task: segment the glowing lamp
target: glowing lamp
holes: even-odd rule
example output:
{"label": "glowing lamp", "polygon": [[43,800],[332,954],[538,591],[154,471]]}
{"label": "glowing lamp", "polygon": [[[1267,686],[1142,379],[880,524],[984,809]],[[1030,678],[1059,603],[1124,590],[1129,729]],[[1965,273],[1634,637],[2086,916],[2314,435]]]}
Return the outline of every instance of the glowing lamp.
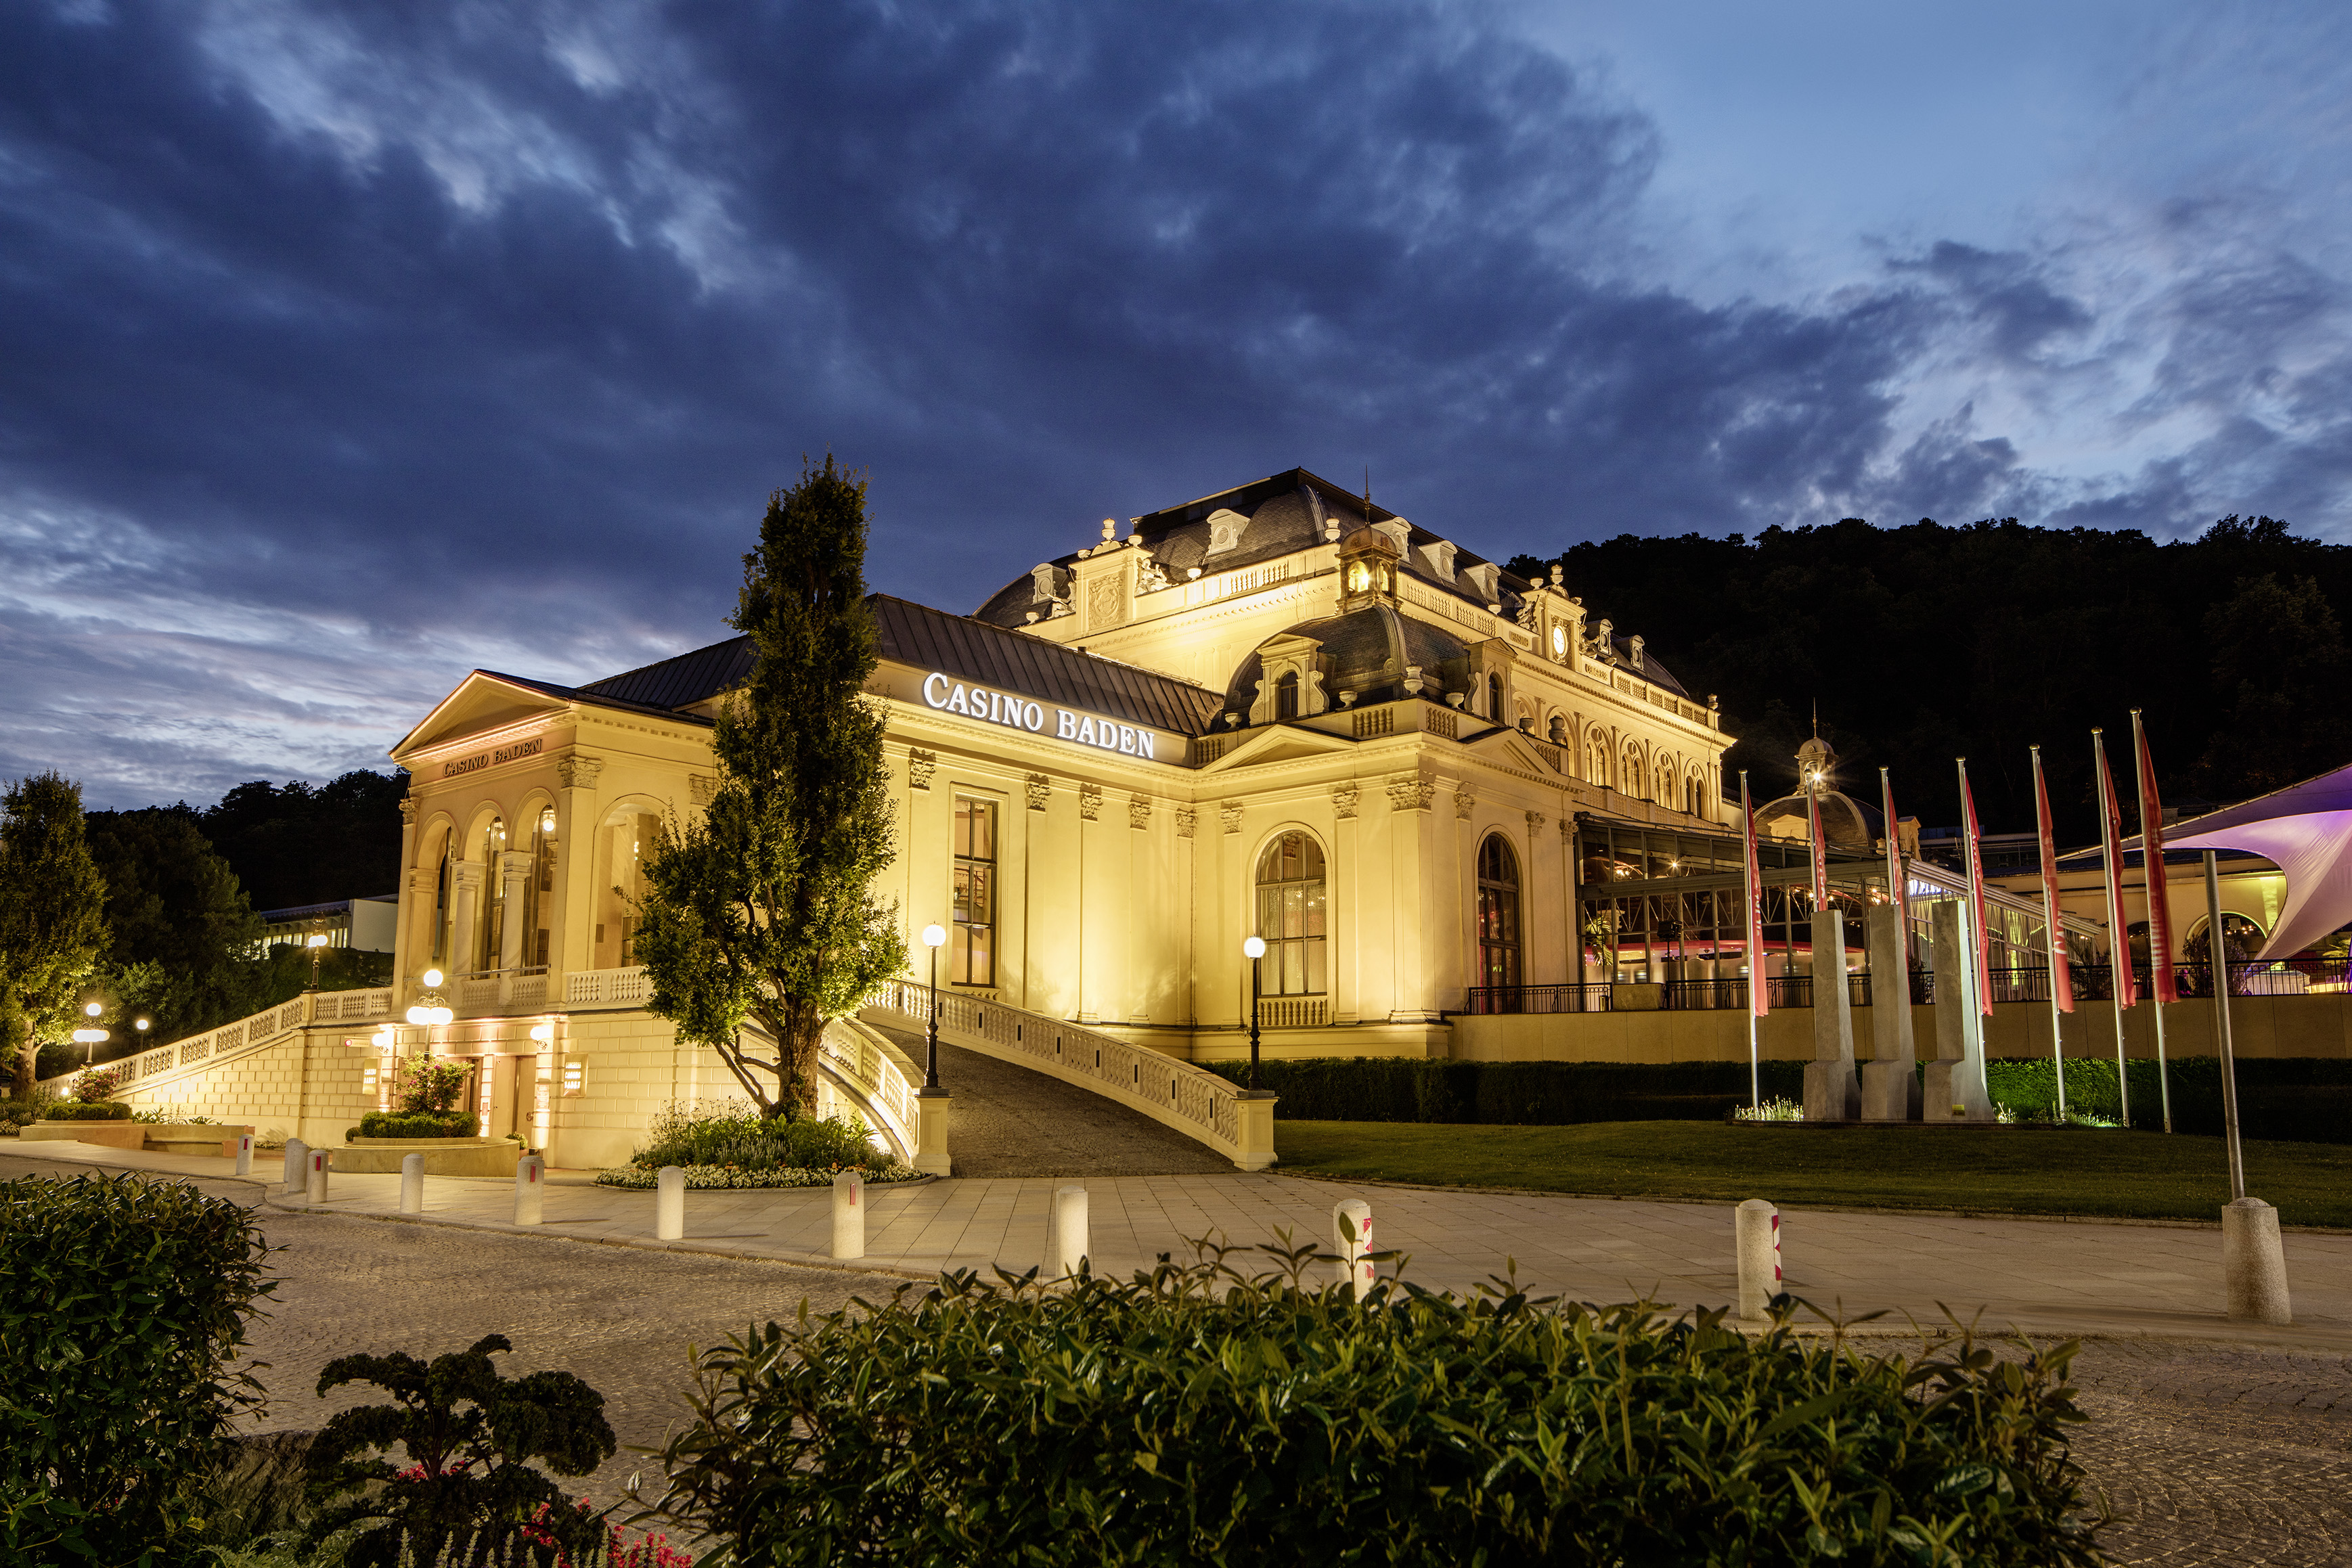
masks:
{"label": "glowing lamp", "polygon": [[101,1004],[95,1002],[86,1004],[83,1009],[85,1015],[93,1019],[99,1017],[103,1009]]}
{"label": "glowing lamp", "polygon": [[1245,956],[1252,960],[1255,960],[1263,956],[1266,949],[1266,944],[1261,936],[1254,935],[1244,939],[1243,949]]}
{"label": "glowing lamp", "polygon": [[529,1032],[530,1037],[532,1040],[542,1044],[551,1042],[554,1031],[551,1023],[541,1023],[532,1027]]}
{"label": "glowing lamp", "polygon": [[72,1039],[75,1043],[92,1044],[105,1041],[109,1037],[109,1032],[101,1029],[84,1029],[72,1031]]}
{"label": "glowing lamp", "polygon": [[306,940],[304,946],[310,948],[320,948],[328,945],[328,936],[322,933],[315,933],[309,936]]}
{"label": "glowing lamp", "polygon": [[431,1010],[420,1005],[407,1008],[404,1017],[407,1023],[419,1026],[425,1025],[430,1022],[429,1014]]}
{"label": "glowing lamp", "polygon": [[437,968],[427,968],[421,977],[423,984],[429,988],[438,988],[443,982],[445,977],[442,971]]}
{"label": "glowing lamp", "polygon": [[151,1027],[151,1019],[142,1017],[134,1020],[134,1029],[142,1033],[148,1030]]}
{"label": "glowing lamp", "polygon": [[948,938],[942,926],[936,924],[926,925],[921,935],[921,939],[924,946],[935,949],[943,946]]}

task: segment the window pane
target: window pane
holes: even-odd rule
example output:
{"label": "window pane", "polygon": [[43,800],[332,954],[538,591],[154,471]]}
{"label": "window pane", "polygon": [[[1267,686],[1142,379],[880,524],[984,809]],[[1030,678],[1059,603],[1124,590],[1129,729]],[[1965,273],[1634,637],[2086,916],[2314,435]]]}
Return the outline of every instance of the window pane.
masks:
{"label": "window pane", "polygon": [[1307,943],[1308,963],[1306,990],[1310,994],[1321,994],[1327,990],[1326,977],[1326,943],[1319,939]]}

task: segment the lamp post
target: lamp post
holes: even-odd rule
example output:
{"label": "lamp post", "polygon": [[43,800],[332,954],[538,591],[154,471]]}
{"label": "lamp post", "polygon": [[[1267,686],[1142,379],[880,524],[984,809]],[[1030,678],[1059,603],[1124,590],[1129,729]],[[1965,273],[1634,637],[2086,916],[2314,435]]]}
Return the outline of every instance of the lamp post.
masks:
{"label": "lamp post", "polygon": [[405,1021],[412,1025],[422,1026],[446,1025],[452,1021],[454,1013],[437,989],[446,977],[439,968],[427,968],[419,977],[425,988],[419,995],[416,1003],[406,1009]]}
{"label": "lamp post", "polygon": [[307,937],[304,946],[309,949],[310,956],[310,982],[307,989],[314,994],[320,988],[321,959],[329,939],[325,932],[314,928]]}
{"label": "lamp post", "polygon": [[1243,950],[1250,965],[1251,981],[1251,1006],[1249,1030],[1250,1061],[1247,1089],[1255,1093],[1258,1089],[1258,1074],[1260,1050],[1259,1030],[1260,972],[1258,963],[1265,952],[1265,943],[1260,936],[1253,935],[1244,939]]}
{"label": "lamp post", "polygon": [[94,1064],[94,1045],[108,1040],[110,1031],[95,1026],[95,1021],[102,1012],[102,1005],[95,1001],[84,1004],[84,1015],[92,1021],[92,1026],[74,1030],[72,1036],[74,1042],[85,1044],[85,1068],[88,1071]]}
{"label": "lamp post", "polygon": [[922,943],[929,951],[929,1002],[927,1038],[926,1071],[923,1088],[925,1092],[937,1092],[940,1087],[937,1055],[939,1022],[937,981],[937,961],[939,950],[947,941],[946,932],[940,925],[933,924],[926,926],[921,935]]}

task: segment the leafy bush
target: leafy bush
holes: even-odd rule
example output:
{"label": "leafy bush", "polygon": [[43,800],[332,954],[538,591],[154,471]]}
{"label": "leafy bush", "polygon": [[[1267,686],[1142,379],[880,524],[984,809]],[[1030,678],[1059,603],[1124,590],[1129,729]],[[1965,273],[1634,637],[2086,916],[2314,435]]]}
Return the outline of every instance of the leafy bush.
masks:
{"label": "leafy bush", "polygon": [[36,1098],[28,1100],[12,1098],[0,1101],[0,1128],[14,1128],[46,1119],[57,1103],[52,1100]]}
{"label": "leafy bush", "polygon": [[108,1101],[124,1081],[122,1068],[88,1068],[75,1078],[68,1088],[74,1101],[84,1103],[99,1103]]}
{"label": "leafy bush", "polygon": [[762,1119],[747,1103],[730,1102],[673,1103],[651,1119],[646,1145],[632,1155],[631,1165],[656,1168],[665,1166],[729,1167],[748,1171],[798,1169],[831,1172],[853,1166],[877,1172],[888,1166],[888,1156],[874,1146],[863,1124],[852,1117]]}
{"label": "leafy bush", "polygon": [[460,1112],[425,1112],[414,1113],[366,1113],[356,1131],[362,1136],[373,1138],[469,1138],[477,1135],[479,1119],[473,1113]]}
{"label": "leafy bush", "polygon": [[[1720,1119],[1749,1101],[1749,1071],[1746,1061],[1658,1063],[1464,1061],[1396,1058],[1317,1058],[1261,1063],[1260,1085],[1278,1094],[1277,1119],[1510,1124],[1559,1124],[1625,1120]],[[1765,1097],[1801,1097],[1802,1062],[1767,1061],[1759,1065]],[[1211,1062],[1202,1064],[1239,1084],[1246,1080],[1246,1062]]]}
{"label": "leafy bush", "polygon": [[453,1113],[465,1088],[469,1070],[458,1063],[407,1061],[399,1067],[397,1083],[401,1113],[408,1115]]}
{"label": "leafy bush", "polygon": [[[310,1500],[320,1506],[304,1536],[314,1546],[365,1520],[385,1522],[350,1542],[344,1556],[352,1568],[394,1568],[404,1563],[514,1562],[535,1543],[582,1556],[600,1551],[610,1535],[603,1519],[582,1511],[535,1464],[564,1476],[586,1475],[615,1451],[616,1439],[603,1413],[604,1397],[570,1372],[543,1371],[508,1380],[489,1358],[512,1350],[509,1341],[495,1333],[427,1364],[404,1354],[344,1356],[327,1364],[316,1387],[320,1396],[353,1381],[373,1384],[393,1395],[396,1403],[343,1410],[331,1418],[310,1445],[306,1463]],[[405,1469],[382,1456],[397,1446],[406,1455]]]}
{"label": "leafy bush", "polygon": [[[749,1171],[731,1166],[682,1166],[688,1189],[771,1189],[830,1186],[838,1171],[787,1167]],[[635,1190],[652,1190],[657,1188],[659,1166],[633,1165],[602,1170],[595,1178],[598,1185]],[[881,1184],[919,1180],[923,1174],[911,1166],[890,1165],[878,1170],[867,1169],[866,1178],[869,1183]]]}
{"label": "leafy bush", "polygon": [[86,1102],[59,1100],[47,1103],[42,1108],[45,1113],[42,1119],[53,1121],[130,1121],[134,1109],[125,1102]]}
{"label": "leafy bush", "polygon": [[250,1315],[276,1286],[262,1277],[267,1245],[253,1217],[237,1203],[206,1197],[187,1186],[119,1177],[30,1177],[0,1182],[0,1363],[8,1371],[0,1422],[0,1562],[121,1562],[171,1546],[194,1522],[193,1484],[219,1452],[234,1419],[262,1401],[257,1380],[234,1367]]}
{"label": "leafy bush", "polygon": [[1967,1337],[1917,1357],[1862,1355],[1841,1340],[1801,1339],[1781,1319],[1754,1339],[1724,1327],[1717,1312],[1667,1321],[1640,1303],[1602,1308],[1531,1300],[1507,1281],[1467,1300],[1381,1283],[1365,1305],[1297,1283],[1312,1249],[1298,1249],[1285,1273],[1245,1278],[1215,1256],[1116,1282],[1087,1276],[1066,1290],[950,1273],[936,1288],[756,1331],[698,1357],[693,1423],[668,1442],[663,1515],[723,1542],[705,1568],[834,1563],[1287,1563],[1338,1561],[1342,1542],[1386,1563],[1780,1564],[1823,1561],[2088,1564],[2099,1560],[2063,1427],[2079,1419],[2065,1378],[2074,1346],[2004,1361]]}
{"label": "leafy bush", "polygon": [[134,1111],[130,1118],[133,1122],[147,1124],[180,1125],[221,1125],[213,1119],[203,1115],[184,1113],[169,1107]]}

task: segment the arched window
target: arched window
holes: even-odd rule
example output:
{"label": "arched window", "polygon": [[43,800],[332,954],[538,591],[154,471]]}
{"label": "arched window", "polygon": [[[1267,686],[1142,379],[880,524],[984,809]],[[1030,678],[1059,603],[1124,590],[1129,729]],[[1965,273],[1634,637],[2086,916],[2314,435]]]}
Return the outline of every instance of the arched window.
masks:
{"label": "arched window", "polygon": [[1274,717],[1277,722],[1297,719],[1299,710],[1299,676],[1296,671],[1284,673],[1277,680],[1276,687]]}
{"label": "arched window", "polygon": [[503,853],[508,847],[506,825],[502,818],[492,818],[482,830],[479,855],[484,866],[481,898],[481,913],[476,922],[476,940],[473,967],[480,972],[499,968],[506,916],[506,879],[503,873]]}
{"label": "arched window", "polygon": [[1596,732],[1588,743],[1588,781],[1599,787],[1608,787],[1611,781],[1611,772],[1609,765],[1610,753],[1605,738]]}
{"label": "arched window", "polygon": [[1480,845],[1477,860],[1478,985],[1487,987],[1509,987],[1520,984],[1519,880],[1516,856],[1506,838],[1500,832],[1488,835]]}
{"label": "arched window", "polygon": [[1265,851],[1258,864],[1256,881],[1256,932],[1266,943],[1266,954],[1258,961],[1260,993],[1267,996],[1318,995],[1327,992],[1326,913],[1326,862],[1321,846],[1305,831],[1292,831],[1280,834]]}
{"label": "arched window", "polygon": [[1619,789],[1622,793],[1637,800],[1644,797],[1644,773],[1639,750],[1630,745],[1625,750]]}

